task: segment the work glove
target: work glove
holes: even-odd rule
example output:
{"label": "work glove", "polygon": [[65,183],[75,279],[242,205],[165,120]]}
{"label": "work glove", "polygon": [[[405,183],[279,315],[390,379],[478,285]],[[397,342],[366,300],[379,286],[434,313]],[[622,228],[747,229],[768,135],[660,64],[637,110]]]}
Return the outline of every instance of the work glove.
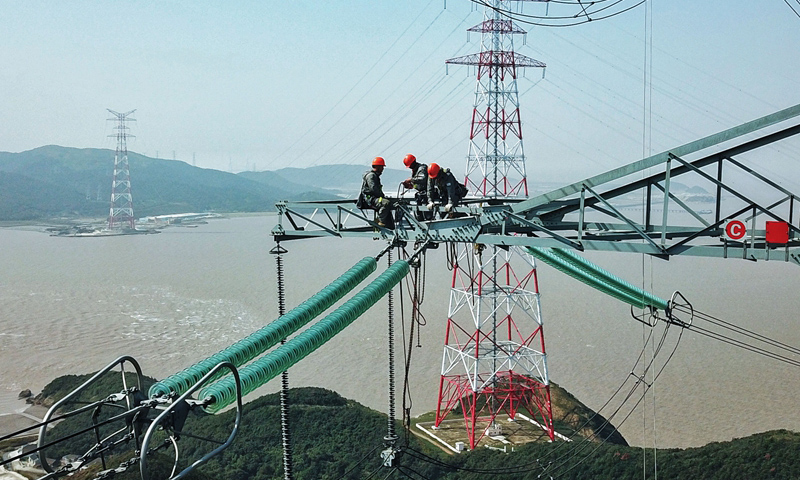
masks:
{"label": "work glove", "polygon": [[446,204],[444,208],[445,212],[450,212],[452,210],[453,206],[452,204]]}
{"label": "work glove", "polygon": [[427,204],[427,209],[429,210],[433,210],[434,206],[434,204],[435,203],[431,202]]}
{"label": "work glove", "polygon": [[391,204],[390,200],[386,199],[387,198],[380,197],[378,200],[378,204],[383,207],[389,207]]}
{"label": "work glove", "polygon": [[406,189],[411,189],[413,186],[412,180],[411,179],[407,179],[403,181],[402,184]]}

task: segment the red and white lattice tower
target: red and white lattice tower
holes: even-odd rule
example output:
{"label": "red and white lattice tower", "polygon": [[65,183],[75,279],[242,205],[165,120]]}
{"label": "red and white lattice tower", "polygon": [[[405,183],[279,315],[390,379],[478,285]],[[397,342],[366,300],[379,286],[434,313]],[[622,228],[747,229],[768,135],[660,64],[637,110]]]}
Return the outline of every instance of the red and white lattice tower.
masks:
{"label": "red and white lattice tower", "polygon": [[[485,435],[497,435],[503,431],[497,417],[504,412],[515,421],[522,412],[539,425],[550,440],[554,439],[548,373],[535,260],[516,247],[502,248],[477,244],[459,244],[454,250],[453,272],[435,428],[449,415],[460,409],[465,422],[470,449],[474,448]],[[528,191],[516,77],[522,67],[545,67],[543,63],[514,52],[512,36],[526,33],[499,13],[503,5],[517,0],[487,0],[483,22],[468,30],[481,33],[481,52],[448,60],[447,64],[477,65],[477,83],[466,172],[466,183],[477,197],[498,199],[528,196]]]}
{"label": "red and white lattice tower", "polygon": [[117,138],[112,186],[110,210],[108,221],[108,229],[130,228],[135,229],[128,158],[127,145],[127,138],[132,137],[127,131],[126,121],[136,121],[128,117],[136,111],[134,110],[124,113],[119,113],[108,109],[115,117],[108,120],[117,120],[116,133],[108,136]]}

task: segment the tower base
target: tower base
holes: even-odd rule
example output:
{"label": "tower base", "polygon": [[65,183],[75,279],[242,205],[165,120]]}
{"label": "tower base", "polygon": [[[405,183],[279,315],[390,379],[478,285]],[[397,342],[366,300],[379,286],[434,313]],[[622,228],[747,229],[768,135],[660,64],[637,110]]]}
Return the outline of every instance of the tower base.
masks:
{"label": "tower base", "polygon": [[463,417],[463,423],[466,427],[466,440],[471,450],[485,437],[503,437],[503,423],[498,421],[503,412],[512,421],[517,420],[521,413],[526,413],[525,418],[537,423],[551,442],[555,437],[552,419],[552,412],[549,386],[529,377],[517,374],[512,371],[496,375],[495,381],[478,392],[472,390],[466,375],[443,376],[441,380],[441,391],[433,429],[440,428],[448,417],[452,418],[460,413]]}

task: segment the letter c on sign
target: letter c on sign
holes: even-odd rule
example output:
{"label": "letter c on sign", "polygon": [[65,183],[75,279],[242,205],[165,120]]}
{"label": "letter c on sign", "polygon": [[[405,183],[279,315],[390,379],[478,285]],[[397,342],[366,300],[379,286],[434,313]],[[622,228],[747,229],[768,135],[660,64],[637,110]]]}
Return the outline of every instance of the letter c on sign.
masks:
{"label": "letter c on sign", "polygon": [[736,240],[740,239],[744,237],[746,233],[746,229],[744,224],[740,221],[736,220],[732,220],[727,223],[726,230],[726,234],[731,240]]}

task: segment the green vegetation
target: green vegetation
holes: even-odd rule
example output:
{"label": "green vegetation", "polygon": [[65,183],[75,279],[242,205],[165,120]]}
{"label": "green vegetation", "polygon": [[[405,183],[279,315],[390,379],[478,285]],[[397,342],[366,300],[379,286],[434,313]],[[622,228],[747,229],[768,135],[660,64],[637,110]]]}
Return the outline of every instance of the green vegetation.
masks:
{"label": "green vegetation", "polygon": [[[624,440],[612,431],[607,431],[603,421],[560,387],[553,386],[554,411],[560,422],[583,435],[597,427],[606,442],[590,441],[576,434],[572,442],[532,443],[517,447],[514,452],[506,453],[482,448],[458,455],[451,455],[395,425],[403,448],[396,463],[414,478],[476,480],[490,477],[494,480],[522,480],[546,478],[573,479],[634,479],[653,476],[654,451],[609,442]],[[380,455],[387,429],[387,416],[346,399],[331,391],[318,388],[299,388],[290,390],[290,417],[295,475],[298,480],[325,479],[406,478],[398,472],[387,477],[389,470],[381,465]],[[714,443],[698,448],[657,450],[658,477],[672,479],[800,479],[800,434],[779,429],[727,442]],[[271,394],[245,404],[241,429],[233,444],[189,477],[199,479],[213,478],[258,480],[282,478],[282,454],[279,418],[279,395]],[[225,440],[230,433],[234,418],[234,410],[215,415],[206,415],[199,411],[190,413],[179,445],[183,468],[218,445],[202,439]],[[89,376],[68,376],[53,380],[38,398],[52,402],[84,381]],[[101,397],[119,390],[120,375],[107,378],[83,398]],[[162,451],[149,462],[154,470],[165,474],[171,467],[171,449]],[[139,479],[138,467],[114,477],[121,479]],[[52,438],[75,426],[64,422],[53,429]],[[118,465],[131,452],[118,451],[119,458],[109,461],[109,467]],[[71,453],[79,451],[77,445],[70,445]],[[75,479],[94,478],[83,473]],[[588,422],[596,426],[580,428]],[[84,439],[91,446],[92,438]]]}
{"label": "green vegetation", "polygon": [[[108,214],[114,165],[114,151],[105,149],[80,149],[55,146],[47,146],[20,153],[0,152],[0,220],[20,221],[64,217],[102,217]],[[333,194],[307,184],[290,184],[274,172],[259,172],[257,181],[243,176],[216,170],[193,167],[185,162],[150,158],[129,151],[128,156],[135,216],[140,217],[154,215],[193,212],[252,212],[273,211],[276,200],[323,199],[336,198]]]}

